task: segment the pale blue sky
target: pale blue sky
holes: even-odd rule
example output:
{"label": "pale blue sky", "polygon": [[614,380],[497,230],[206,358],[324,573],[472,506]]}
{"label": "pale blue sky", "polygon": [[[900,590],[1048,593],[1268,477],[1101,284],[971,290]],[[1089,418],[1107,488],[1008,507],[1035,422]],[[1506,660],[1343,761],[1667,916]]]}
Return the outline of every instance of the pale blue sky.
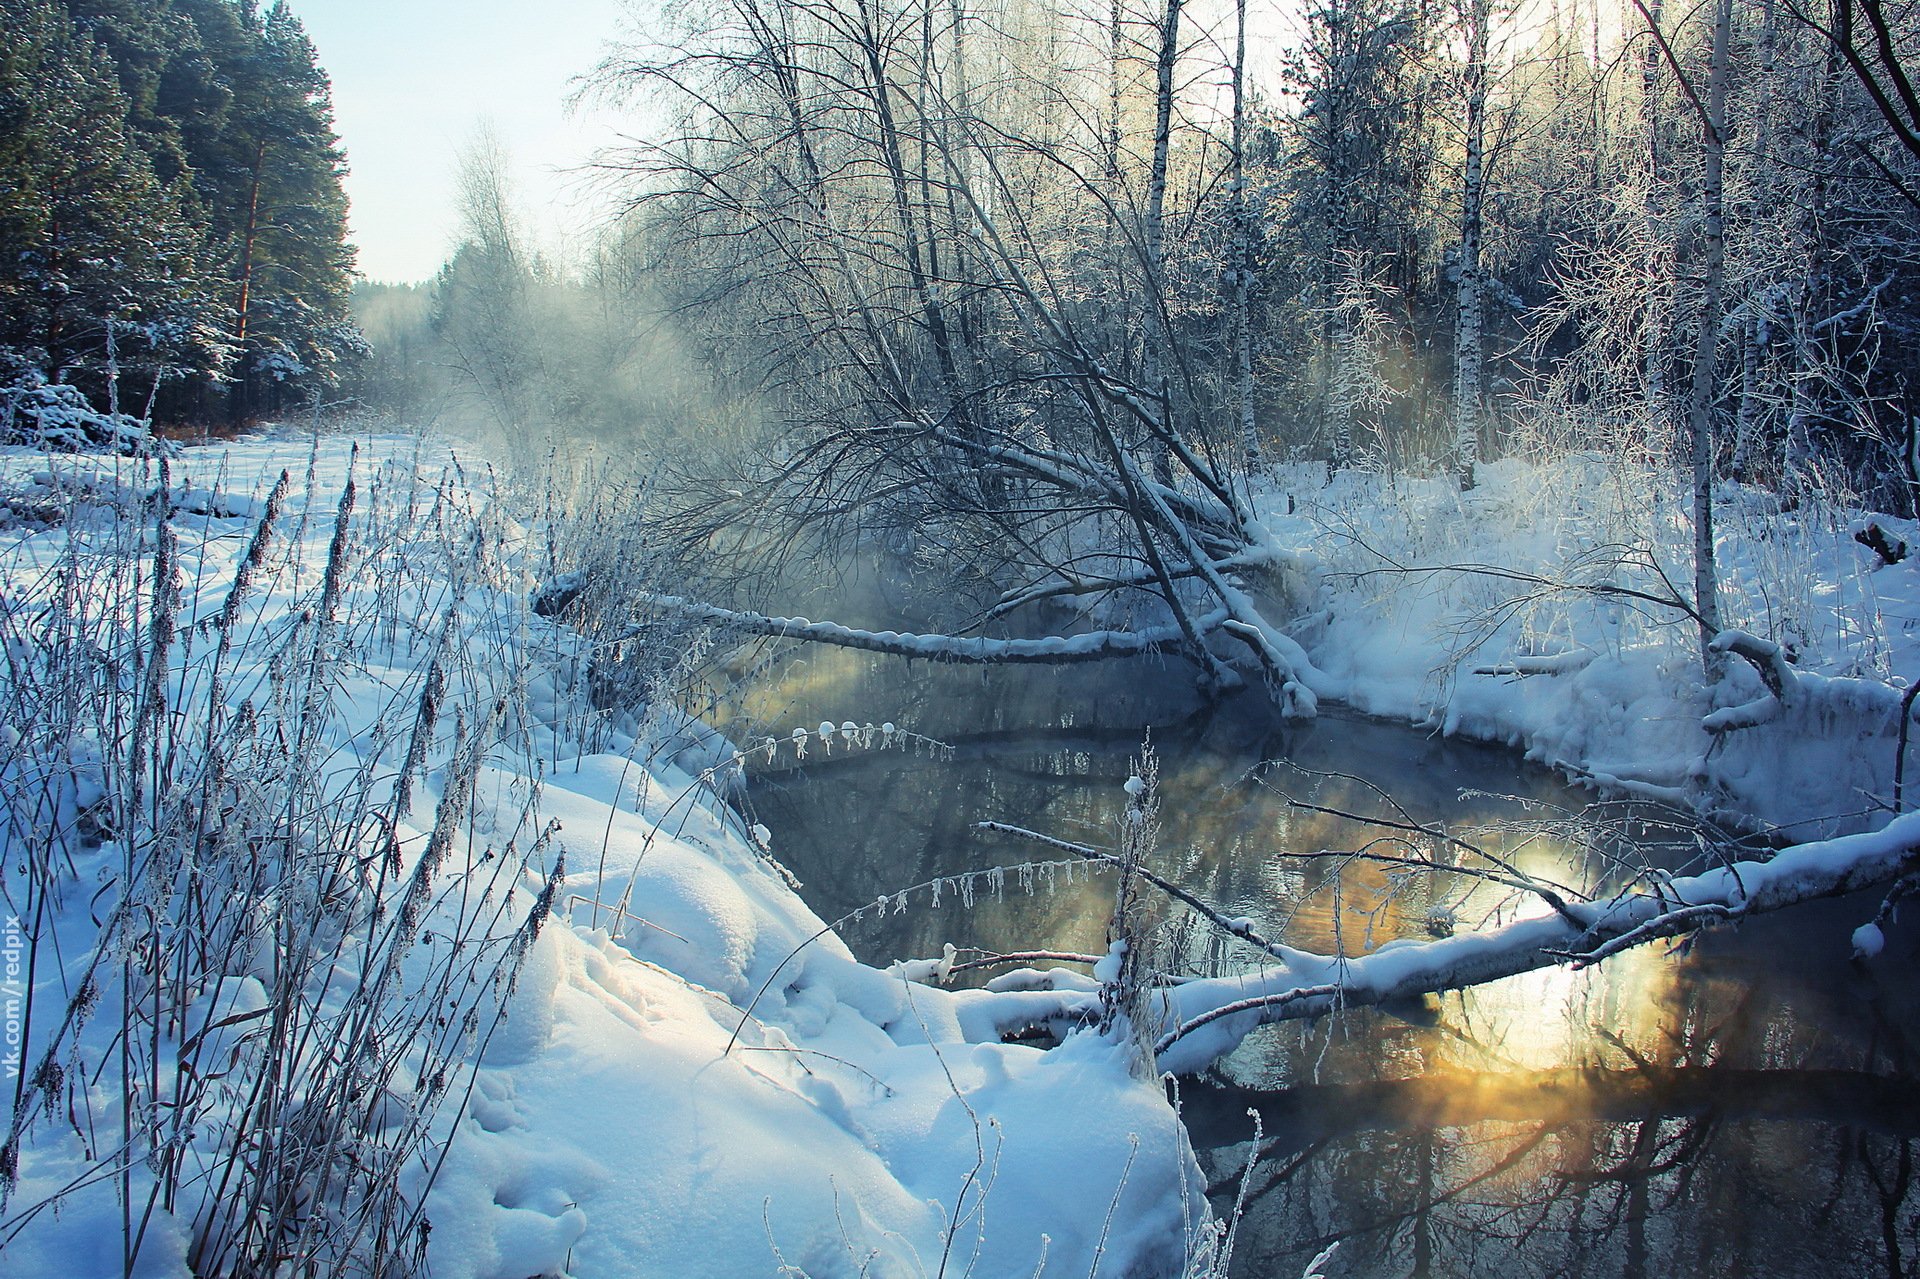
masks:
{"label": "pale blue sky", "polygon": [[588,223],[591,195],[562,170],[580,163],[611,131],[608,117],[568,119],[563,107],[572,78],[590,70],[619,28],[620,0],[290,0],[317,46],[321,64],[332,77],[337,127],[348,151],[352,233],[362,273],[380,281],[417,281],[432,276],[450,248],[457,153],[486,119],[513,160],[523,212],[548,248],[562,247]]}

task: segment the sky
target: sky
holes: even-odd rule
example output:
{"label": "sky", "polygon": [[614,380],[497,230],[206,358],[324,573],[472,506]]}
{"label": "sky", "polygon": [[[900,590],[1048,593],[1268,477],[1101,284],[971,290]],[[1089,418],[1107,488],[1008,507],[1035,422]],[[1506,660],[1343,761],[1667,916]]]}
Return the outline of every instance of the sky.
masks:
{"label": "sky", "polygon": [[613,134],[613,116],[570,114],[564,106],[575,78],[591,70],[620,28],[620,0],[291,0],[332,80],[336,123],[348,154],[351,232],[363,276],[387,282],[416,282],[431,277],[453,247],[455,179],[460,149],[488,124],[512,161],[521,210],[541,247],[559,250],[586,230],[594,201],[580,175],[567,173]]}

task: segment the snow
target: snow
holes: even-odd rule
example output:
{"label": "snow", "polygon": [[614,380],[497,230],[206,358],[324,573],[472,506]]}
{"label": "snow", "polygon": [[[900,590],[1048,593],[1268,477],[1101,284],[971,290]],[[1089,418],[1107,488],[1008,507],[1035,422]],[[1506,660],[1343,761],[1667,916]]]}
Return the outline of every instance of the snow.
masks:
{"label": "snow", "polygon": [[52,452],[85,452],[102,448],[125,453],[153,453],[165,450],[140,419],[126,414],[99,412],[92,407],[84,393],[69,384],[45,382],[37,373],[0,387],[0,444],[21,445]]}
{"label": "snow", "polygon": [[[172,455],[163,504],[153,461],[0,452],[8,521],[0,536],[10,670],[31,670],[62,566],[98,553],[152,562],[167,545],[181,593],[179,633],[154,681],[185,726],[263,714],[305,733],[315,803],[343,806],[396,916],[420,932],[389,948],[345,943],[304,994],[323,1037],[369,989],[424,1002],[456,953],[517,956],[453,998],[445,1017],[485,1027],[450,1036],[444,1061],[405,1047],[360,1087],[376,1132],[427,1124],[402,1190],[422,1199],[426,1264],[441,1279],[536,1275],[1207,1275],[1219,1247],[1192,1151],[1130,1034],[1086,1030],[1128,947],[1117,939],[1092,974],[1018,969],[977,990],[948,989],[957,951],[880,970],[859,963],[771,857],[776,831],[744,824],[722,801],[741,775],[734,746],[667,707],[616,723],[586,702],[586,642],[529,605],[542,539],[435,442],[396,437],[255,440]],[[1437,907],[1429,933],[1358,955],[1314,955],[1272,942],[1259,969],[1160,989],[1159,1070],[1201,1070],[1264,1022],[1468,984],[1884,880],[1912,866],[1920,814],[1889,814],[1904,672],[1919,658],[1920,564],[1886,564],[1850,535],[1867,516],[1810,498],[1790,512],[1743,488],[1723,495],[1724,673],[1708,680],[1692,623],[1668,601],[1688,540],[1679,506],[1614,464],[1579,457],[1548,465],[1488,462],[1472,495],[1439,481],[1282,470],[1259,499],[1260,536],[1228,610],[1199,618],[1297,674],[1274,690],[1283,713],[1310,714],[1326,698],[1429,728],[1513,745],[1577,778],[1791,828],[1799,847],[1468,931]],[[21,832],[67,830],[48,938],[29,1033],[45,1044],[86,975],[110,983],[67,1047],[83,1067],[111,1059],[123,953],[99,922],[124,918],[123,849],[99,812],[126,744],[22,721],[3,735],[9,905],[22,890]],[[120,1274],[119,1177],[101,1173],[120,1141],[121,1075],[99,1068],[74,1092],[105,1135],[24,1119],[19,1183],[0,1211],[8,1274]],[[920,636],[737,613],[661,596],[652,605],[701,622],[953,661],[1051,660],[1129,652],[1173,633],[1104,631],[1032,641]],[[281,958],[261,945],[188,993],[165,1053],[249,1068]],[[149,1220],[135,1274],[182,1276],[242,1087],[212,1090],[177,1147],[194,1191]],[[296,476],[225,656],[213,638],[280,473]],[[826,720],[750,746],[755,751],[873,748],[874,725]],[[157,1176],[136,1132],[125,1181],[141,1203]],[[1878,920],[1855,931],[1854,951],[1870,961],[1885,943]],[[1063,1037],[1051,1051],[1002,1038],[1036,1026]],[[965,877],[916,887],[972,902],[977,885]],[[429,1068],[452,1072],[437,1109],[422,1107]],[[323,915],[312,883],[269,893]],[[358,493],[346,540],[333,537],[350,475]],[[330,677],[284,691],[303,654]],[[446,704],[436,723],[420,715],[436,672]],[[928,743],[886,721],[879,748]],[[1255,626],[1255,592],[1292,603]],[[1894,539],[1920,543],[1908,522],[1871,516]],[[1252,919],[1219,917],[1220,928],[1251,939]],[[907,892],[862,909],[904,910]]]}
{"label": "snow", "polygon": [[1779,825],[1799,839],[1883,822],[1893,782],[1902,680],[1920,665],[1920,566],[1911,558],[1888,566],[1852,532],[1876,522],[1894,539],[1919,544],[1914,524],[1811,492],[1788,504],[1778,494],[1729,483],[1719,489],[1716,544],[1725,630],[1716,647],[1733,655],[1713,682],[1702,673],[1697,628],[1679,607],[1692,574],[1688,495],[1659,472],[1611,459],[1577,455],[1539,464],[1513,458],[1481,464],[1477,489],[1463,495],[1449,479],[1342,472],[1330,480],[1318,463],[1279,468],[1256,496],[1258,531],[1270,553],[1288,566],[1282,590],[1295,617],[1284,623],[1327,679],[1315,690],[1360,711],[1444,733],[1512,746],[1579,781],[1685,804],[1741,824]]}
{"label": "snow", "polygon": [[[1129,1046],[1077,1031],[1055,1050],[999,1042],[1002,1028],[1026,1024],[1036,992],[940,989],[955,956],[889,973],[863,966],[797,896],[767,852],[774,832],[746,828],[717,798],[730,749],[702,726],[666,718],[649,737],[628,736],[584,707],[583,642],[526,607],[534,579],[515,558],[540,540],[459,475],[445,446],[401,436],[357,440],[270,438],[182,452],[171,461],[186,620],[215,617],[228,597],[273,476],[295,475],[271,561],[239,624],[224,695],[230,710],[262,694],[278,653],[310,618],[348,474],[359,484],[347,572],[336,604],[343,628],[320,763],[338,794],[363,784],[381,805],[409,748],[405,724],[436,648],[429,604],[458,600],[446,709],[428,747],[421,792],[393,831],[411,877],[433,856],[463,889],[434,896],[397,982],[407,990],[462,935],[470,946],[525,942],[498,1025],[457,1060],[411,1185],[444,1144],[444,1161],[424,1198],[426,1266],[442,1279],[537,1275],[1203,1275],[1217,1242],[1196,1162],[1158,1084],[1138,1076]],[[65,1192],[56,1211],[30,1212],[99,1159],[68,1127],[29,1128],[17,1188],[0,1213],[8,1274],[119,1275],[120,1216],[112,1176]],[[76,857],[59,927],[65,969],[40,978],[34,1033],[44,1043],[78,963],[96,951],[119,851],[111,838]],[[73,536],[125,545],[141,504],[108,501],[77,528],[15,525],[0,538],[8,608],[28,607]],[[205,1045],[245,1067],[269,993],[252,971],[234,973],[189,1008],[187,1024],[211,1027]],[[149,1223],[136,1275],[184,1276],[196,1208],[189,1203]],[[92,801],[84,738],[41,794],[45,818],[73,823]],[[363,534],[393,535],[402,507],[426,509],[439,493],[437,518],[472,520],[488,537],[453,532],[437,547],[400,538],[372,547]],[[459,829],[440,825],[459,765],[454,711],[469,734],[492,723]],[[152,479],[96,456],[59,464],[62,485],[138,494]],[[175,651],[174,692],[205,691],[211,642],[196,638]],[[349,948],[324,976],[324,1007],[350,1002],[369,956]],[[214,1183],[227,1092],[217,1094],[189,1151]],[[551,920],[530,941],[520,924],[549,870],[565,865]],[[412,1114],[414,1052],[383,1086],[393,1116]],[[76,1054],[107,1060],[114,1019],[102,1013],[81,1032]],[[99,1123],[117,1125],[116,1073],[102,1071],[90,1092]],[[0,454],[0,484],[24,485],[45,454]],[[850,722],[818,726],[818,745],[873,737]],[[490,544],[486,565],[462,567],[450,548]],[[406,581],[371,565],[382,554],[411,566]],[[137,1202],[153,1176],[138,1157],[130,1174]],[[881,745],[912,736],[886,723]]]}

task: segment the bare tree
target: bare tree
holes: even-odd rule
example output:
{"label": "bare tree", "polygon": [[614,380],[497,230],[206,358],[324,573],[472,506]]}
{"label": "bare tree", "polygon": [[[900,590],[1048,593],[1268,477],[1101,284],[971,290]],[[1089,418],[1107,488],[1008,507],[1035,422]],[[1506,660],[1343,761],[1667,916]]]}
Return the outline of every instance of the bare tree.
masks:
{"label": "bare tree", "polygon": [[1488,30],[1492,19],[1490,0],[1466,0],[1460,16],[1467,47],[1465,98],[1465,155],[1461,190],[1460,243],[1455,320],[1453,468],[1462,491],[1474,488],[1483,405],[1484,333],[1484,288],[1482,260],[1482,227],[1485,178],[1486,115],[1488,92]]}
{"label": "bare tree", "polygon": [[[1190,192],[1218,190],[1222,150],[1208,144],[1182,155],[1177,89],[1182,7],[1176,1],[1154,15],[1151,151],[1137,170],[1117,146],[1110,47],[1094,63],[1042,65],[1031,43],[1007,43],[990,84],[960,82],[960,58],[928,57],[961,30],[929,36],[929,13],[840,0],[736,0],[723,32],[695,33],[603,69],[610,89],[664,88],[685,113],[678,137],[621,158],[639,209],[728,308],[746,307],[787,335],[760,350],[790,420],[772,451],[713,502],[711,484],[678,527],[689,545],[704,547],[775,520],[827,536],[880,534],[993,588],[973,621],[981,625],[1069,599],[1150,631],[1167,626],[1212,686],[1242,682],[1209,641],[1213,632],[1240,650],[1290,711],[1305,713],[1333,686],[1265,616],[1251,586],[1258,540],[1237,479],[1245,457],[1245,427],[1212,410],[1230,397],[1232,370],[1219,345],[1186,341],[1183,315],[1220,304],[1217,292],[1187,294],[1183,263],[1207,232]],[[1145,303],[1140,324],[1098,284],[1108,280]]]}

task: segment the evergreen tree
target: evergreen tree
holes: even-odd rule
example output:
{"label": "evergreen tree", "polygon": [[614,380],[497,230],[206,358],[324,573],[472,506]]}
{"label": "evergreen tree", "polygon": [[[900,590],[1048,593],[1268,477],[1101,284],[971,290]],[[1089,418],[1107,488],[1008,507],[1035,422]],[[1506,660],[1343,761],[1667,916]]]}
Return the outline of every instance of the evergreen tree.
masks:
{"label": "evergreen tree", "polygon": [[290,387],[312,381],[332,383],[363,345],[347,317],[353,255],[346,242],[345,159],[333,129],[330,85],[301,26],[285,5],[276,5],[257,23],[250,9],[221,0],[181,0],[229,97],[217,126],[190,132],[186,138],[195,184],[207,209],[212,247],[220,259],[237,358],[229,373],[228,415],[235,421],[284,407]]}
{"label": "evergreen tree", "polygon": [[164,374],[211,370],[223,354],[203,253],[204,230],[184,174],[163,183],[129,123],[132,109],[108,52],[77,28],[63,7],[45,0],[0,0],[4,34],[0,34],[0,346],[8,378],[30,369],[58,381],[76,377],[97,389],[109,372]]}
{"label": "evergreen tree", "polygon": [[0,336],[8,366],[0,375],[77,379],[92,392],[103,390],[108,370],[178,376],[191,390],[172,392],[162,406],[174,415],[210,412],[209,389],[224,388],[226,413],[236,421],[284,406],[290,387],[333,383],[364,347],[347,314],[353,255],[346,242],[345,160],[333,129],[329,83],[299,22],[283,4],[261,15],[249,0],[0,0]]}
{"label": "evergreen tree", "polygon": [[1357,461],[1356,425],[1383,407],[1386,389],[1379,366],[1391,297],[1409,298],[1420,282],[1421,196],[1431,162],[1424,135],[1423,94],[1428,88],[1421,65],[1435,37],[1426,11],[1399,0],[1326,0],[1307,13],[1307,38],[1290,62],[1289,75],[1302,101],[1293,160],[1295,188],[1291,228],[1303,260],[1301,287],[1317,334],[1316,400],[1322,406],[1324,435],[1334,470]]}

